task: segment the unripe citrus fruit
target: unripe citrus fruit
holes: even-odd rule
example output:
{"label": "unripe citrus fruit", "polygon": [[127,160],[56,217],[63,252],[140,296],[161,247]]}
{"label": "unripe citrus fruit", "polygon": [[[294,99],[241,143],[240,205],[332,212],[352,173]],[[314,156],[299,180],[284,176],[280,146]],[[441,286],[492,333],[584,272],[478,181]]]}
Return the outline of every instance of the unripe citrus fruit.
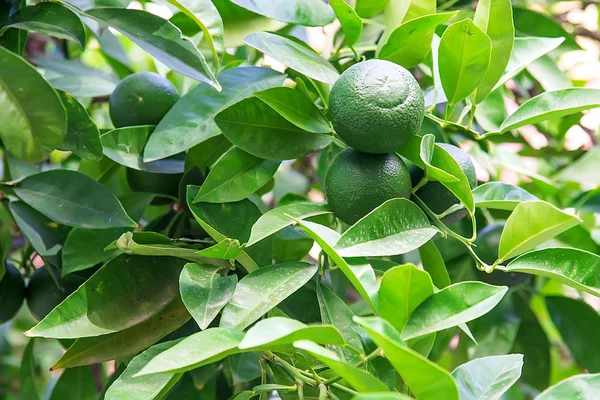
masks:
{"label": "unripe citrus fruit", "polygon": [[25,294],[25,284],[20,272],[13,264],[7,262],[4,276],[0,282],[0,324],[8,321],[13,318],[20,308],[23,302]]}
{"label": "unripe citrus fruit", "polygon": [[[459,204],[459,200],[442,183],[435,181],[431,181],[417,191],[417,195],[431,210],[437,214],[442,213],[455,204]],[[467,178],[471,189],[476,187],[477,183],[475,167],[469,155],[457,147],[449,144],[441,143],[438,145],[445,150],[457,161]],[[465,217],[468,213],[466,209],[462,209],[444,217],[441,221],[447,224],[456,222]]]}
{"label": "unripe citrus fruit", "polygon": [[411,139],[418,131],[424,116],[424,99],[418,83],[408,70],[392,62],[381,60],[369,60],[354,65],[346,70],[334,84],[331,91],[329,105],[331,121],[337,134],[350,146],[359,151],[376,154],[390,153]]}
{"label": "unripe citrus fruit", "polygon": [[329,206],[338,218],[349,224],[353,224],[386,201],[395,198],[408,198],[411,194],[410,175],[404,163],[399,156],[393,153],[387,154],[369,154],[356,151],[351,148],[346,148],[335,157],[330,166],[326,178],[325,189]]}
{"label": "unripe citrus fruit", "polygon": [[149,72],[140,72],[128,76],[119,83],[111,95],[109,101],[109,106],[110,116],[114,126],[118,128],[128,126],[151,125],[157,124],[177,101],[179,98],[179,94],[177,90],[171,82],[165,78],[157,74]]}

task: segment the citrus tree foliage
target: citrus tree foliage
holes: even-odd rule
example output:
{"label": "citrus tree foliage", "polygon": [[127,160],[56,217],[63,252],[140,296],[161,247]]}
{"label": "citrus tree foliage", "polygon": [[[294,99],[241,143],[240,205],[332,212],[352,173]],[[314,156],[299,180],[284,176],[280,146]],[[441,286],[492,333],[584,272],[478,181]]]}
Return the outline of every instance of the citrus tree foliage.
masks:
{"label": "citrus tree foliage", "polygon": [[[0,135],[3,160],[0,222],[0,398],[13,399],[340,399],[536,399],[600,398],[600,370],[598,298],[600,294],[600,154],[597,146],[598,116],[589,110],[600,106],[597,67],[587,79],[564,72],[599,42],[577,2],[566,7],[534,7],[521,0],[438,1],[428,0],[170,0],[166,2],[92,1],[32,2],[5,0],[0,1]],[[597,15],[597,5],[586,3],[585,15]]]}

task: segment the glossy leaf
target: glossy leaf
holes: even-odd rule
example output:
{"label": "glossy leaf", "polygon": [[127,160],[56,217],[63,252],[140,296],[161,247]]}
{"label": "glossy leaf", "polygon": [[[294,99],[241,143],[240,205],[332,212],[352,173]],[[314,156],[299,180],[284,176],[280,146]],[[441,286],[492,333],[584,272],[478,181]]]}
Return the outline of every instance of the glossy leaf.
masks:
{"label": "glossy leaf", "polygon": [[377,378],[366,371],[340,360],[334,352],[311,341],[307,340],[302,340],[294,343],[294,347],[307,352],[321,362],[326,365],[338,374],[349,384],[358,391],[384,392],[388,390],[387,386]]}
{"label": "glossy leaf", "polygon": [[500,125],[500,130],[504,132],[524,126],[534,124],[546,120],[558,118],[592,108],[600,107],[600,89],[584,88],[570,88],[561,90],[546,92],[541,94],[525,102],[511,115]]}
{"label": "glossy leaf", "polygon": [[316,343],[323,344],[340,345],[344,345],[344,339],[341,334],[335,327],[328,325],[307,325],[296,320],[283,317],[271,317],[258,322],[248,330],[238,347],[243,350],[257,350],[261,349],[268,350],[276,349],[283,346],[288,346],[299,340],[310,340]]}
{"label": "glossy leaf", "polygon": [[297,222],[311,238],[313,238],[320,247],[326,253],[342,272],[373,311],[377,311],[378,295],[378,284],[373,269],[365,259],[357,258],[350,260],[344,259],[335,249],[336,243],[340,240],[341,236],[336,232],[322,225],[306,221],[302,221],[298,220]]}
{"label": "glossy leaf", "polygon": [[360,17],[352,7],[343,0],[331,0],[330,4],[336,16],[340,22],[345,38],[345,44],[350,47],[354,46],[359,39],[363,28],[363,23]]}
{"label": "glossy leaf", "polygon": [[376,256],[390,256],[398,254],[403,254],[416,249],[428,241],[437,233],[421,209],[409,200],[405,199],[393,199],[385,202],[348,229],[340,238],[335,247],[336,251],[343,257]]}
{"label": "glossy leaf", "polygon": [[461,399],[470,400],[497,400],[501,398],[505,392],[512,387],[520,377],[523,364],[523,355],[519,354],[512,354],[508,355],[494,356],[475,359],[459,366],[452,373],[458,387]]}
{"label": "glossy leaf", "polygon": [[299,91],[288,87],[275,87],[259,92],[257,92],[253,95],[261,100],[292,124],[306,131],[316,133],[331,133],[333,129],[330,123],[312,101]]}
{"label": "glossy leaf", "polygon": [[342,335],[345,343],[354,349],[343,347],[335,347],[334,349],[340,358],[348,362],[355,364],[362,362],[360,355],[356,352],[363,353],[363,348],[360,335],[356,331],[357,325],[353,320],[354,315],[350,309],[343,300],[338,297],[333,290],[323,284],[319,284],[317,288],[317,295],[322,322],[325,324],[330,324],[336,327]]}
{"label": "glossy leaf", "polygon": [[238,5],[258,14],[284,22],[308,26],[322,26],[326,25],[332,21],[334,17],[333,11],[330,7],[319,0],[232,0],[232,2]]}
{"label": "glossy leaf", "polygon": [[494,90],[502,85],[517,75],[534,61],[555,49],[564,42],[564,38],[532,37],[515,37],[514,43],[509,62],[504,73],[497,84],[495,85]]}
{"label": "glossy leaf", "polygon": [[92,18],[97,21],[110,26],[134,42],[161,62],[176,71],[195,80],[209,84],[219,91],[221,88],[201,52],[188,40],[182,36],[180,31],[170,22],[148,12],[139,10],[105,7],[107,8],[96,8],[85,11],[84,15]]}
{"label": "glossy leaf", "polygon": [[432,282],[437,288],[442,289],[450,285],[451,281],[448,272],[443,256],[433,240],[430,240],[419,248],[419,255],[423,268],[431,277]]}
{"label": "glossy leaf", "polygon": [[560,296],[547,296],[545,299],[548,310],[554,324],[560,333],[563,341],[568,347],[576,362],[589,372],[594,373],[600,372],[600,359],[595,352],[589,350],[596,345],[593,339],[600,326],[600,316],[595,309],[583,301]]}
{"label": "glossy leaf", "polygon": [[300,44],[290,39],[275,34],[264,32],[256,32],[248,35],[244,38],[244,43],[262,52],[290,68],[299,72],[309,77],[325,83],[333,84],[339,76],[337,70],[327,61],[318,55],[316,52],[306,45]]}
{"label": "glossy leaf", "polygon": [[450,106],[453,106],[470,95],[482,81],[490,64],[491,48],[491,39],[468,18],[449,25],[442,36],[439,49],[439,66],[442,85]]}
{"label": "glossy leaf", "polygon": [[365,318],[354,318],[368,334],[378,347],[382,349],[386,357],[400,375],[413,394],[420,400],[459,400],[458,389],[451,375],[444,369],[406,346],[398,333],[389,322],[377,317]]}
{"label": "glossy leaf", "polygon": [[478,3],[473,21],[481,30],[487,34],[491,41],[491,54],[489,67],[477,89],[474,96],[475,104],[481,103],[493,89],[505,71],[510,59],[514,41],[515,31],[513,23],[512,8],[511,0],[485,0]]}
{"label": "glossy leaf", "polygon": [[548,388],[535,398],[535,400],[561,400],[567,398],[593,399],[600,390],[600,374],[582,374],[580,375],[576,375],[562,381]]}
{"label": "glossy leaf", "polygon": [[239,253],[243,250],[243,246],[237,240],[233,239],[223,239],[223,240],[212,246],[196,252],[203,257],[216,258],[226,260],[232,260],[236,258]]}
{"label": "glossy leaf", "polygon": [[68,369],[63,372],[52,390],[49,400],[96,400],[96,394],[94,376],[90,367],[84,366],[75,368]]}
{"label": "glossy leaf", "polygon": [[78,16],[70,10],[57,3],[40,3],[23,8],[11,16],[8,23],[2,27],[2,31],[9,28],[15,28],[22,29],[41,34],[74,41],[82,48],[85,46],[86,38],[84,27]]}
{"label": "glossy leaf", "polygon": [[473,196],[476,206],[485,208],[512,211],[522,202],[527,201],[535,201],[539,199],[525,190],[515,185],[502,182],[488,182],[473,189]]}
{"label": "glossy leaf", "polygon": [[215,121],[227,139],[243,150],[257,157],[272,160],[280,160],[295,159],[324,148],[332,142],[333,138],[332,134],[319,134],[306,131],[292,124],[264,102],[255,97],[251,97],[243,100],[222,111],[215,117]]}
{"label": "glossy leaf", "polygon": [[509,272],[520,272],[549,277],[562,283],[594,295],[600,297],[600,283],[597,278],[600,268],[600,257],[595,254],[580,250],[567,248],[548,248],[530,252],[522,255],[509,263],[503,270]]}
{"label": "glossy leaf", "polygon": [[14,187],[14,192],[19,198],[32,207],[56,222],[69,226],[103,229],[118,227],[135,227],[136,223],[127,215],[122,206],[113,194],[92,179],[85,175],[74,171],[66,170],[51,170],[30,176],[19,182]]}
{"label": "glossy leaf", "polygon": [[507,292],[508,288],[503,286],[494,286],[479,282],[460,282],[447,287],[430,296],[417,307],[410,317],[406,326],[402,332],[402,337],[406,340],[439,331],[471,321],[487,313],[497,305]]}
{"label": "glossy leaf", "polygon": [[[98,128],[85,109],[80,103],[69,94],[64,92],[58,92],[63,105],[67,111],[68,127],[66,136],[60,146],[60,150],[70,151],[82,158],[95,161],[99,160],[103,154],[103,149]],[[51,4],[49,3],[40,3],[43,4]]]}
{"label": "glossy leaf", "polygon": [[0,46],[0,118],[3,122],[0,128],[0,136],[8,152],[16,158],[31,163],[39,162],[53,150],[60,145],[67,132],[67,117],[66,112],[57,94],[35,69],[22,58]]}
{"label": "glossy leaf", "polygon": [[53,366],[52,370],[94,364],[123,357],[133,356],[142,351],[185,324],[191,317],[181,301],[177,299],[146,321],[127,329],[117,332],[100,336],[83,338],[76,340]]}
{"label": "glossy leaf", "polygon": [[184,162],[179,158],[171,158],[149,162],[144,162],[143,157],[143,152],[155,128],[154,126],[148,125],[142,125],[143,126],[126,127],[115,129],[105,133],[101,137],[105,155],[115,162],[126,167],[138,170],[158,173],[171,174],[175,174],[184,172]]}
{"label": "glossy leaf", "polygon": [[123,372],[111,385],[106,392],[105,400],[142,400],[160,398],[168,392],[177,382],[182,375],[177,373],[167,374],[159,374],[137,377],[133,378],[148,362],[159,354],[169,349],[180,341],[177,340],[161,343],[151,347],[135,357],[131,360]]}
{"label": "glossy leaf", "polygon": [[219,328],[210,328],[198,333],[188,336],[172,347],[160,353],[149,361],[134,377],[160,373],[175,373],[188,371],[220,360],[230,355],[241,351],[237,348],[245,333],[235,330],[221,327]]}
{"label": "glossy leaf", "polygon": [[222,276],[218,273],[218,269],[213,266],[189,263],[184,266],[179,279],[179,284],[181,297],[186,307],[201,329],[206,329],[212,321],[233,296],[237,282],[237,275]]}
{"label": "glossy leaf", "polygon": [[455,12],[448,12],[446,13],[436,13],[422,16],[403,23],[392,32],[386,42],[381,48],[378,55],[379,58],[391,61],[408,68],[413,68],[423,61],[430,51],[431,44],[436,27],[449,19],[457,13]]}
{"label": "glossy leaf", "polygon": [[[144,151],[144,162],[153,161],[177,154],[218,135],[220,131],[213,119],[222,110],[245,98],[252,96],[254,92],[281,85],[285,76],[269,68],[253,67],[232,68],[223,72],[217,76],[222,87],[222,91],[217,93],[210,86],[201,84],[192,89],[179,100],[160,121],[146,145]],[[199,103],[203,103],[203,107],[198,107]],[[185,124],[180,123],[185,119]]]}
{"label": "glossy leaf", "polygon": [[581,223],[581,221],[578,217],[567,214],[549,203],[541,201],[528,201],[518,205],[508,219],[500,239],[498,254],[498,259],[503,260],[511,258],[532,249],[559,234]]}
{"label": "glossy leaf", "polygon": [[265,266],[241,279],[230,301],[223,311],[220,322],[221,327],[231,328],[240,330],[244,329],[257,320],[305,284],[316,273],[317,267],[303,262],[296,262]]}
{"label": "glossy leaf", "polygon": [[295,203],[278,207],[268,211],[260,217],[252,227],[251,237],[248,241],[248,247],[254,244],[294,223],[295,219],[304,219],[315,216],[332,213],[326,206],[319,204],[305,202],[307,203]]}
{"label": "glossy leaf", "polygon": [[403,330],[410,316],[417,307],[430,296],[434,294],[434,287],[430,276],[425,272],[417,268],[412,264],[406,264],[392,268],[385,272],[381,280],[379,292],[379,297],[381,316],[394,326],[394,328],[400,332]]}
{"label": "glossy leaf", "polygon": [[178,277],[183,263],[180,259],[161,257],[139,257],[123,255],[113,260],[100,269],[71,295],[34,327],[27,332],[28,336],[37,336],[51,338],[78,338],[102,335],[120,331],[131,327],[147,320],[165,308],[178,294]]}
{"label": "glossy leaf", "polygon": [[212,168],[193,202],[207,202],[212,203],[233,202],[242,200],[246,198],[266,184],[272,178],[279,166],[281,162],[270,160],[265,160],[250,154],[237,147],[233,147],[218,160]]}

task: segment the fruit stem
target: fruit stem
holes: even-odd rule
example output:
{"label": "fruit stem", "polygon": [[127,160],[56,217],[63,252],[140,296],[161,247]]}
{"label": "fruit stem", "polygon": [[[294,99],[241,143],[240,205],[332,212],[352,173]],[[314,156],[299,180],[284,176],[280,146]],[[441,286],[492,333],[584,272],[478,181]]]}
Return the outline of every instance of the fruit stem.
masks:
{"label": "fruit stem", "polygon": [[425,175],[417,185],[412,189],[412,193],[413,195],[416,194],[417,191],[426,184],[427,184],[429,180],[428,179],[427,172]]}
{"label": "fruit stem", "polygon": [[472,104],[471,109],[469,114],[469,118],[467,126],[468,131],[469,129],[470,131],[474,120],[476,108],[477,106],[476,104]]}

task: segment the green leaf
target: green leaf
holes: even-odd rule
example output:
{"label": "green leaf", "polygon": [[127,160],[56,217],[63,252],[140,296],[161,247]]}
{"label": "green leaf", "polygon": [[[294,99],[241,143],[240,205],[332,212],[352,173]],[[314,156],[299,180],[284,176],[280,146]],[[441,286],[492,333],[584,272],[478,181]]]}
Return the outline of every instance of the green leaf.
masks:
{"label": "green leaf", "polygon": [[364,18],[369,18],[383,11],[390,0],[357,0],[355,8],[358,15]]}
{"label": "green leaf", "polygon": [[520,203],[527,201],[535,201],[539,199],[525,190],[517,186],[502,182],[492,182],[488,182],[472,190],[474,200],[477,207],[510,211],[514,210]]}
{"label": "green leaf", "polygon": [[94,400],[97,398],[96,393],[94,376],[90,367],[84,366],[65,370],[57,381],[53,389],[49,400]]}
{"label": "green leaf", "polygon": [[302,340],[294,343],[294,347],[307,352],[327,366],[341,377],[351,386],[358,391],[384,392],[389,390],[386,385],[373,375],[364,370],[340,360],[334,352],[328,349],[308,340]]}
{"label": "green leaf", "polygon": [[257,32],[247,35],[244,39],[244,43],[262,52],[290,68],[318,81],[331,84],[335,83],[339,76],[337,70],[327,61],[318,55],[316,52],[306,45],[300,44],[290,39],[275,34],[264,32]]}
{"label": "green leaf", "polygon": [[151,347],[135,357],[130,361],[125,370],[109,387],[104,398],[107,400],[143,400],[160,398],[166,394],[178,381],[181,377],[181,374],[174,373],[170,374],[159,374],[137,377],[133,378],[148,362],[159,354],[169,349],[180,341],[177,340],[161,343]]}
{"label": "green leaf", "polygon": [[415,397],[421,400],[458,400],[459,396],[457,387],[451,375],[444,369],[406,346],[398,333],[389,322],[377,317],[365,318],[354,318],[368,334],[378,347],[382,349],[386,357],[400,375]]}
{"label": "green leaf", "polygon": [[409,200],[405,199],[391,199],[382,204],[347,230],[340,238],[335,247],[339,255],[343,257],[376,256],[389,256],[406,253],[416,249],[431,239],[437,233],[421,209]]}
{"label": "green leaf", "polygon": [[513,10],[514,23],[516,31],[525,35],[546,38],[562,38],[564,42],[559,49],[561,52],[568,51],[581,50],[581,48],[577,43],[573,35],[569,33],[549,14],[543,14],[526,8],[515,6]]}
{"label": "green leaf", "polygon": [[280,165],[280,161],[267,160],[251,155],[237,147],[233,147],[218,160],[211,169],[194,200],[195,203],[200,202],[218,203],[239,201],[246,198],[266,184],[273,176]]}
{"label": "green leaf", "polygon": [[241,279],[230,301],[224,308],[220,322],[220,326],[234,329],[243,330],[280,303],[309,281],[317,271],[317,267],[304,262],[295,262],[265,266]]}
{"label": "green leaf", "polygon": [[596,373],[600,371],[600,360],[595,352],[589,352],[595,345],[594,335],[600,328],[600,316],[597,311],[584,301],[572,299],[567,297],[557,296],[547,296],[545,299],[548,310],[554,324],[560,333],[563,341],[568,347],[576,362],[586,370],[592,373]]}
{"label": "green leaf", "polygon": [[363,28],[363,22],[355,10],[343,0],[331,0],[330,4],[336,16],[340,22],[345,38],[345,44],[350,47],[354,46],[360,38]]}
{"label": "green leaf", "polygon": [[495,355],[503,355],[511,352],[519,329],[520,317],[517,312],[512,296],[509,294],[503,298],[501,302],[492,310],[485,315],[469,324],[474,335],[477,339],[477,343],[473,348],[473,354],[469,353],[472,358],[477,358]]}
{"label": "green leaf", "polygon": [[534,248],[561,233],[581,223],[581,221],[578,217],[567,214],[549,203],[541,201],[528,201],[518,205],[508,219],[500,239],[498,254],[498,258],[502,261],[516,256]]}
{"label": "green leaf", "polygon": [[[269,68],[254,67],[242,67],[229,69],[219,74],[218,78],[223,90],[217,94],[210,86],[201,84],[192,89],[179,100],[161,120],[147,142],[144,151],[144,162],[153,161],[177,154],[218,135],[220,131],[213,119],[219,112],[243,99],[251,96],[254,92],[281,85],[285,76]],[[185,124],[180,123],[185,119]],[[197,106],[203,104],[202,108]]]}
{"label": "green leaf", "polygon": [[165,308],[149,319],[130,328],[110,334],[99,336],[83,338],[76,340],[52,367],[53,370],[64,368],[70,368],[78,366],[95,364],[123,357],[133,356],[147,348],[185,324],[191,318],[181,300],[176,299]]}
{"label": "green leaf", "polygon": [[287,87],[275,87],[253,94],[260,99],[284,118],[296,126],[306,131],[316,133],[331,133],[333,129],[330,123],[312,101],[299,91],[295,89]]}
{"label": "green leaf", "polygon": [[420,304],[411,315],[406,326],[402,332],[402,338],[406,340],[436,332],[471,321],[487,313],[497,305],[509,289],[504,286],[494,286],[479,282],[460,282],[447,287],[433,294]]}
{"label": "green leaf", "polygon": [[85,28],[77,15],[68,9],[56,3],[39,3],[34,5],[22,8],[16,13],[10,16],[8,23],[0,28],[0,36],[7,28],[16,28],[26,30],[44,35],[54,36],[60,39],[66,39],[75,41],[83,50],[86,42]]}
{"label": "green leaf", "polygon": [[506,267],[498,269],[508,272],[522,272],[536,275],[549,277],[562,283],[594,295],[600,297],[600,285],[596,278],[600,272],[600,257],[595,254],[580,250],[567,248],[548,248],[530,252],[522,255],[511,262]]}
{"label": "green leaf", "polygon": [[509,62],[503,75],[495,86],[493,91],[517,75],[534,61],[555,49],[564,42],[564,38],[530,37],[518,37],[514,39],[514,43]]}
{"label": "green leaf", "polygon": [[253,12],[279,21],[308,26],[323,26],[329,24],[334,19],[334,14],[329,6],[320,0],[231,0],[235,4]]}
{"label": "green leaf", "polygon": [[568,89],[546,92],[528,100],[524,103],[500,125],[500,130],[504,132],[527,125],[535,124],[539,122],[551,119],[555,119],[589,109],[600,107],[600,89],[584,88],[568,88]]}
{"label": "green leaf", "polygon": [[238,346],[244,336],[244,333],[236,330],[221,327],[219,328],[210,328],[198,333],[188,336],[172,347],[162,352],[150,360],[134,377],[160,373],[175,373],[188,371],[220,360],[228,356],[239,352]]}
{"label": "green leaf", "polygon": [[187,263],[181,273],[179,283],[181,297],[186,307],[194,319],[202,330],[206,329],[220,311],[229,301],[234,293],[237,282],[237,275],[226,276],[222,276],[218,273],[218,269],[213,266],[191,263]]}
{"label": "green leaf", "polygon": [[520,377],[523,364],[523,355],[519,354],[511,354],[509,355],[493,356],[475,359],[459,366],[452,373],[460,392],[460,398],[466,400],[499,400],[505,392],[509,390]]}
{"label": "green leaf", "polygon": [[[95,161],[99,160],[103,154],[103,149],[98,128],[85,109],[81,104],[68,93],[57,91],[63,105],[67,112],[68,126],[67,133],[59,148],[65,151],[70,151],[82,158]],[[40,3],[43,4],[52,4],[50,3]]]}
{"label": "green leaf", "polygon": [[106,264],[34,327],[27,331],[27,336],[54,338],[78,338],[102,335],[120,331],[146,321],[167,306],[178,294],[178,277],[182,267],[182,261],[176,258],[140,257],[123,255]]}
{"label": "green leaf", "polygon": [[212,246],[201,250],[196,253],[204,257],[221,259],[226,260],[232,260],[236,258],[239,253],[243,250],[243,246],[235,239],[223,239],[223,240]]}
{"label": "green leaf", "polygon": [[[361,338],[355,329],[357,325],[353,320],[354,315],[348,306],[330,288],[323,284],[317,285],[317,295],[322,322],[336,327],[342,335],[347,346],[341,347],[335,347],[334,349],[340,358],[348,362],[355,364],[362,361],[359,353],[363,353],[363,348]],[[353,349],[348,348],[349,345]]]}
{"label": "green leaf", "polygon": [[249,329],[238,347],[242,350],[273,350],[283,346],[288,346],[299,340],[310,340],[316,343],[323,344],[340,345],[344,345],[344,339],[341,334],[335,327],[326,325],[307,325],[299,321],[283,317],[273,317],[259,321]]}
{"label": "green leaf", "polygon": [[310,237],[314,239],[321,248],[344,274],[357,291],[373,311],[378,310],[378,285],[373,268],[369,265],[365,259],[357,258],[350,260],[344,259],[335,249],[336,244],[340,239],[340,234],[322,225],[306,221],[297,220],[298,225],[300,225]]}
{"label": "green leaf", "polygon": [[144,162],[142,154],[155,128],[154,126],[148,125],[117,128],[100,136],[104,147],[104,154],[109,158],[117,163],[126,167],[138,170],[158,173],[171,174],[176,174],[184,171],[184,161],[178,158],[171,158],[149,162]]}
{"label": "green leaf", "polygon": [[35,69],[22,58],[0,46],[0,118],[3,122],[0,128],[0,136],[7,151],[16,158],[31,163],[39,162],[60,145],[67,132],[67,117],[66,112],[57,94]]}
{"label": "green leaf", "polygon": [[96,181],[81,173],[69,170],[51,170],[30,176],[15,184],[14,191],[17,196],[30,206],[58,223],[69,226],[97,229],[105,229],[119,227],[134,227],[138,225],[127,215],[122,206],[115,196]]}
{"label": "green leaf", "polygon": [[134,42],[162,63],[176,71],[195,80],[209,84],[218,90],[222,90],[201,52],[188,40],[182,36],[178,28],[168,21],[148,12],[139,10],[106,7],[108,8],[96,8],[85,11],[84,16],[90,17],[97,21],[110,26]]}
{"label": "green leaf", "polygon": [[381,316],[393,325],[395,329],[401,332],[404,328],[410,316],[417,307],[430,296],[434,294],[434,287],[430,276],[425,272],[416,268],[414,264],[406,264],[392,268],[385,272],[381,280],[379,292],[379,297]]}
{"label": "green leaf", "polygon": [[34,346],[35,340],[31,338],[26,346],[22,357],[19,375],[20,393],[22,400],[39,400],[40,396],[36,387],[35,372]]}
{"label": "green leaf", "polygon": [[326,205],[311,203],[295,203],[278,207],[268,211],[260,217],[252,227],[251,235],[247,245],[250,246],[279,231],[293,224],[296,218],[300,220],[319,215],[332,214]]}
{"label": "green leaf", "polygon": [[224,29],[223,22],[219,13],[212,1],[208,0],[167,0],[192,20],[199,27],[202,32],[202,40],[207,42],[211,51],[213,60],[215,64],[215,70],[219,71],[219,53],[225,52],[224,35]]}
{"label": "green leaf", "polygon": [[332,134],[319,134],[306,131],[292,124],[264,102],[254,96],[243,100],[220,112],[215,118],[216,123],[227,139],[243,150],[257,157],[273,160],[280,160],[295,159],[324,148],[332,142],[333,138]]}
{"label": "green leaf", "polygon": [[600,390],[600,374],[580,374],[561,381],[558,383],[548,388],[535,398],[535,400],[561,400],[569,398],[574,398],[573,395],[583,399],[593,399]]}
{"label": "green leaf", "polygon": [[442,289],[450,285],[451,281],[448,272],[444,259],[438,248],[433,240],[429,240],[419,248],[419,254],[423,268],[431,277],[431,279],[436,287]]}
{"label": "green leaf", "polygon": [[598,167],[600,160],[600,148],[594,147],[587,151],[580,157],[573,162],[567,165],[559,171],[555,178],[560,181],[575,182],[585,184],[600,185],[600,168]]}
{"label": "green leaf", "polygon": [[436,13],[422,16],[403,23],[392,32],[386,42],[381,48],[378,55],[379,58],[391,61],[408,68],[413,68],[423,61],[430,51],[431,44],[436,27],[445,22],[455,15],[457,12],[448,12],[446,13]]}
{"label": "green leaf", "polygon": [[413,400],[413,398],[409,396],[402,394],[394,392],[390,392],[388,393],[361,393],[351,399],[356,400]]}
{"label": "green leaf", "polygon": [[493,89],[505,71],[510,59],[513,46],[515,31],[513,23],[512,10],[512,5],[510,0],[486,0],[478,2],[474,18],[474,22],[482,31],[486,33],[491,40],[491,54],[489,67],[478,87],[475,92],[474,99],[475,104],[481,103]]}
{"label": "green leaf", "polygon": [[482,81],[490,64],[491,48],[491,39],[468,18],[450,25],[442,34],[439,50],[439,68],[442,85],[451,108],[472,93]]}
{"label": "green leaf", "polygon": [[217,135],[189,149],[186,156],[185,163],[185,170],[187,171],[194,167],[199,168],[203,174],[207,174],[210,168],[226,151],[232,147],[232,144],[222,135]]}

